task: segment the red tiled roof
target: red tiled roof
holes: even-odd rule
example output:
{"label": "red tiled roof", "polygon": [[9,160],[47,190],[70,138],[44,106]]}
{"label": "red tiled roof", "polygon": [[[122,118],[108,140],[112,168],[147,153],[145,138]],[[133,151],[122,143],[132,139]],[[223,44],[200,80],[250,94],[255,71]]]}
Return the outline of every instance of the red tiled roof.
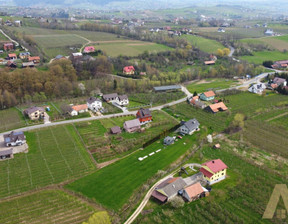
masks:
{"label": "red tiled roof", "polygon": [[205,96],[208,97],[212,97],[216,95],[212,90],[211,91],[205,92],[204,93]]}
{"label": "red tiled roof", "polygon": [[215,61],[206,61],[204,62],[206,66],[207,65],[215,64]]}
{"label": "red tiled roof", "polygon": [[72,109],[78,111],[84,110],[88,109],[88,108],[87,104],[81,104],[83,105],[78,105],[72,106]]}
{"label": "red tiled roof", "polygon": [[34,57],[29,57],[28,59],[29,61],[40,60],[40,57],[38,56],[32,56]]}
{"label": "red tiled roof", "polygon": [[276,84],[272,83],[271,86],[274,90],[275,89],[279,86]]}
{"label": "red tiled roof", "polygon": [[207,176],[209,178],[213,176],[214,175],[207,170],[203,168],[199,168],[201,169],[199,171],[203,173],[203,175]]}
{"label": "red tiled roof", "polygon": [[18,56],[14,53],[10,54],[8,54],[8,57],[16,57]]}
{"label": "red tiled roof", "polygon": [[125,72],[128,72],[135,71],[135,68],[132,66],[127,66],[123,68],[124,73]]}
{"label": "red tiled roof", "polygon": [[95,47],[93,46],[88,46],[84,48],[84,52],[94,52],[95,51]]}
{"label": "red tiled roof", "polygon": [[216,113],[217,112],[221,110],[224,111],[228,109],[224,103],[223,102],[219,102],[219,103],[212,104],[209,106],[212,111]]}
{"label": "red tiled roof", "polygon": [[189,197],[192,198],[202,193],[203,191],[204,193],[204,191],[200,183],[198,182],[194,184],[185,188],[185,190]]}
{"label": "red tiled roof", "polygon": [[222,160],[218,159],[214,160],[212,160],[208,162],[202,164],[202,166],[207,166],[211,171],[215,173],[224,169],[228,168],[226,164],[224,164]]}

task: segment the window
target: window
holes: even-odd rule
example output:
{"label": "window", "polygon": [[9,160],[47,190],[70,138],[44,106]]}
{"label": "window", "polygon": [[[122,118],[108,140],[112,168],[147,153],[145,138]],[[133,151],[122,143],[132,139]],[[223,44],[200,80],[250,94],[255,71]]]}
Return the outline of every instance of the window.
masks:
{"label": "window", "polygon": [[224,175],[224,172],[221,174]]}

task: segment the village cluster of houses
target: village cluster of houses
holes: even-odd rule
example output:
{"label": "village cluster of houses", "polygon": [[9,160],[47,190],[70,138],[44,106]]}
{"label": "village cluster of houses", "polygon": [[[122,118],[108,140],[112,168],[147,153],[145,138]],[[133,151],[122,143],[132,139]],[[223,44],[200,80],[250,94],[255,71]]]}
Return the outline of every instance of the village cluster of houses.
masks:
{"label": "village cluster of houses", "polygon": [[227,106],[222,102],[220,102],[217,100],[215,98],[216,95],[214,91],[211,90],[206,92],[199,94],[201,95],[194,96],[190,98],[188,98],[188,102],[192,105],[198,108],[203,109],[209,112],[215,113],[228,110]]}
{"label": "village cluster of houses", "polygon": [[[14,53],[14,44],[11,42],[7,43],[4,43],[3,46],[3,50],[7,52],[8,52],[8,54],[6,58],[0,58],[0,62],[11,68],[16,68],[17,66],[17,61],[15,60],[19,59],[22,60],[22,68],[30,67],[34,67],[36,64],[40,63],[40,57],[38,56],[32,56],[31,57],[30,52],[26,51],[25,52],[21,52],[17,55],[18,54]],[[2,52],[3,54],[3,51]]]}
{"label": "village cluster of houses", "polygon": [[[186,178],[178,177],[173,178],[173,177],[167,179],[158,185],[152,193],[152,197],[161,203],[165,203],[169,201],[175,197],[182,197],[185,201],[189,202],[194,201],[200,198],[208,196],[211,189],[209,186],[219,182],[226,178],[227,165],[220,159],[217,159],[206,162],[202,164],[200,169],[200,173],[194,175]],[[203,186],[207,185],[208,190]]]}
{"label": "village cluster of houses", "polygon": [[[148,109],[141,108],[137,111],[136,116],[136,118],[132,120],[125,121],[123,125],[123,128],[126,132],[131,133],[132,133],[143,130],[141,126],[153,121],[151,111]],[[121,128],[119,126],[115,126],[110,129],[112,135],[113,134],[118,134],[122,132]]]}
{"label": "village cluster of houses", "polygon": [[279,86],[284,89],[285,88],[288,92],[288,88],[286,79],[278,77],[276,77],[272,80],[271,80],[267,83],[260,83],[252,84],[248,89],[249,92],[258,94],[262,94],[265,89],[276,90]]}

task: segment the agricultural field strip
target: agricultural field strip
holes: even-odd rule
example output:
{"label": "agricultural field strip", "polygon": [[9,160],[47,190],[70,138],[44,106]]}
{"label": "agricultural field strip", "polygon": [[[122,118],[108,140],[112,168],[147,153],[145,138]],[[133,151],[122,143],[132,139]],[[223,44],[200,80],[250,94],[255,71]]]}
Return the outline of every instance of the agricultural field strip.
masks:
{"label": "agricultural field strip", "polygon": [[28,160],[27,154],[25,154],[26,161],[28,169],[30,176],[30,180],[31,186],[33,186],[32,177],[32,175],[30,167]]}
{"label": "agricultural field strip", "polygon": [[39,135],[37,131],[36,134],[37,140],[39,148],[39,149],[41,153],[42,158],[44,161],[47,169],[54,183],[55,180],[53,175],[51,171],[52,170],[50,170],[45,157],[44,156],[41,146],[39,138]]}
{"label": "agricultural field strip", "polygon": [[267,119],[266,122],[268,122],[282,117],[286,115],[288,115],[288,112],[284,112],[286,113],[283,113],[274,117]]}
{"label": "agricultural field strip", "polygon": [[53,138],[53,139],[60,154],[66,165],[72,174],[74,172],[72,171],[70,166],[67,161],[63,155],[59,146],[59,144],[52,130],[51,131],[51,126],[49,129]]}

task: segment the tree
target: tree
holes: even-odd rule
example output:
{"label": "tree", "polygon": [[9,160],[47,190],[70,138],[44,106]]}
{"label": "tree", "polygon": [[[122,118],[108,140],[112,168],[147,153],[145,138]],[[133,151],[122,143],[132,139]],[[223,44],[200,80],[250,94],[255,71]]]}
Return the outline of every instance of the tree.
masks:
{"label": "tree", "polygon": [[116,90],[117,88],[117,80],[115,78],[113,82],[114,84],[113,89]]}
{"label": "tree", "polygon": [[174,208],[179,208],[183,207],[185,203],[183,199],[180,197],[176,196],[170,200],[170,205]]}
{"label": "tree", "polygon": [[224,51],[221,49],[217,49],[217,56],[222,57],[224,56]]}
{"label": "tree", "polygon": [[196,91],[194,91],[193,96],[193,97],[198,95]]}
{"label": "tree", "polygon": [[244,128],[244,124],[245,116],[244,114],[237,113],[234,118],[233,123],[232,123],[234,127],[240,127],[242,129]]}
{"label": "tree", "polygon": [[223,51],[225,56],[228,56],[230,53],[230,49],[228,48],[224,48]]}
{"label": "tree", "polygon": [[86,222],[81,223],[83,224],[111,224],[111,223],[108,213],[106,211],[103,211],[95,213],[89,218],[90,219]]}
{"label": "tree", "polygon": [[263,62],[263,66],[270,68],[272,68],[270,67],[274,64],[273,61],[269,60],[271,61],[265,61]]}

